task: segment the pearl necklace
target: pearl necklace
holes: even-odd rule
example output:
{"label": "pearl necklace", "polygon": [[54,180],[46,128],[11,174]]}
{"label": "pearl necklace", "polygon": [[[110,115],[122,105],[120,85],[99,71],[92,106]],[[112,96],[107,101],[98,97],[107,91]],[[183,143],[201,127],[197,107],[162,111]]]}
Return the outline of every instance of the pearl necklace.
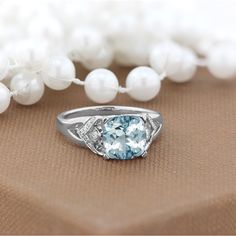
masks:
{"label": "pearl necklace", "polygon": [[[178,6],[172,1],[111,1],[96,1],[92,0],[84,1],[72,0],[68,1],[58,0],[31,1],[27,0],[17,1],[5,0],[0,3],[0,24],[2,31],[0,43],[0,113],[6,111],[9,106],[11,97],[17,102],[23,105],[31,105],[39,101],[43,95],[45,86],[55,90],[63,90],[67,88],[73,83],[84,87],[87,95],[94,103],[111,103],[118,93],[127,93],[135,100],[144,102],[154,99],[160,91],[162,79],[167,78],[174,82],[186,82],[192,79],[198,66],[207,67],[212,75],[220,79],[228,79],[236,76],[236,39],[232,24],[236,7],[233,1],[228,1],[228,5],[224,3],[227,15],[230,20],[222,16],[220,25],[216,24],[214,17],[220,12],[224,12],[219,1],[214,1],[214,8],[211,7],[212,0],[204,1],[204,11],[202,8],[203,2],[191,0],[178,2]],[[106,68],[110,66],[112,62],[126,66],[138,66],[128,74],[125,87],[121,87],[115,74]],[[74,65],[72,61],[80,63],[91,71],[84,80],[76,77]],[[192,21],[197,11],[199,22]]]}

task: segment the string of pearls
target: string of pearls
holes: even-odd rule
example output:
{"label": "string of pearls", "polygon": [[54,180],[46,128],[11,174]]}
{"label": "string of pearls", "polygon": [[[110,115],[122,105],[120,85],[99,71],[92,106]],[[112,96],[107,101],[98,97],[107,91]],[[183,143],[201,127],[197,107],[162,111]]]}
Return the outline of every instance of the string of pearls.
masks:
{"label": "string of pearls", "polygon": [[[206,21],[190,22],[194,17],[189,17],[202,7],[200,1],[181,1],[188,13],[184,14],[183,9],[179,9],[173,1],[111,1],[85,1],[71,0],[67,1],[55,0],[28,1],[0,0],[0,24],[3,30],[0,39],[0,113],[6,112],[12,98],[21,105],[32,105],[39,101],[44,93],[45,85],[54,90],[63,90],[67,88],[73,83],[84,87],[86,94],[95,103],[108,103],[114,100],[118,93],[127,93],[135,100],[144,102],[154,99],[160,91],[162,79],[167,78],[174,82],[186,82],[192,79],[199,65],[206,67],[216,78],[225,79],[236,77],[236,38],[231,31],[222,33],[225,25],[216,29],[215,23],[209,20],[209,11],[201,11],[201,17]],[[107,69],[113,62],[126,66],[137,66],[127,75],[125,87],[120,86],[116,75],[111,71]],[[79,62],[91,71],[84,80],[77,78],[73,62]],[[211,17],[218,13],[217,9],[211,11]],[[231,7],[232,16],[235,8]]]}

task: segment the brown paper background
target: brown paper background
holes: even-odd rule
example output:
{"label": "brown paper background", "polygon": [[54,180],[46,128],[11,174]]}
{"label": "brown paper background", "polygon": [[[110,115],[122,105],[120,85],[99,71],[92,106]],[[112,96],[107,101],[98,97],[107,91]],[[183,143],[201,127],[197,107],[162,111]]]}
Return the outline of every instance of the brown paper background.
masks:
{"label": "brown paper background", "polygon": [[[8,112],[0,116],[0,234],[83,234],[92,233],[129,234],[236,234],[236,81],[220,81],[210,77],[205,71],[199,73],[190,83],[180,85],[165,81],[159,97],[152,102],[142,103],[135,102],[125,95],[119,95],[114,104],[144,107],[161,111],[164,117],[165,125],[162,135],[151,147],[147,158],[130,161],[105,161],[87,150],[78,147],[70,143],[55,130],[55,118],[58,113],[72,108],[93,105],[85,96],[83,89],[76,86],[62,92],[46,90],[46,94],[40,103],[31,107],[23,107],[13,102]],[[130,69],[113,68],[122,81]],[[87,72],[78,67],[78,74],[82,79]]]}

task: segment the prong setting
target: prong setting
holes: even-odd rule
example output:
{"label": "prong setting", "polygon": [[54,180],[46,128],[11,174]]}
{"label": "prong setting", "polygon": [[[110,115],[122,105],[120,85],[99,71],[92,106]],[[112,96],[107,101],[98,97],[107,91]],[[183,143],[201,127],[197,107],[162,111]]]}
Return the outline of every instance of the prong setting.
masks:
{"label": "prong setting", "polygon": [[76,125],[76,132],[90,150],[108,160],[111,159],[122,159],[120,158],[111,157],[111,156],[107,154],[105,145],[104,144],[104,128],[107,124],[107,122],[117,119],[127,117],[125,118],[130,118],[140,120],[143,125],[143,130],[145,127],[145,144],[142,150],[138,156],[134,155],[133,155],[128,158],[123,158],[126,159],[133,159],[139,157],[146,157],[147,155],[147,151],[149,147],[150,146],[155,133],[157,131],[157,127],[152,120],[152,118],[146,114],[141,114],[139,115],[117,115],[109,116],[101,118],[96,116],[91,118],[87,120],[83,126],[79,128]]}

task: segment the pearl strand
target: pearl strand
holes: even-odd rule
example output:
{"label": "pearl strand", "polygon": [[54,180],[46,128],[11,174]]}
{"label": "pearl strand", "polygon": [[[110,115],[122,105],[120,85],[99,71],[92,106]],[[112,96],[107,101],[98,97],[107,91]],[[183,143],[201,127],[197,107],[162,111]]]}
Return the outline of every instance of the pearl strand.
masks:
{"label": "pearl strand", "polygon": [[[1,29],[0,50],[0,113],[4,112],[9,106],[11,97],[17,102],[24,105],[30,105],[39,101],[44,93],[44,85],[55,90],[63,90],[67,88],[73,83],[84,87],[87,95],[92,101],[99,103],[110,103],[118,93],[127,93],[134,99],[140,101],[149,101],[157,96],[161,87],[161,82],[165,77],[174,82],[186,82],[192,79],[198,66],[206,67],[214,77],[225,80],[236,76],[236,51],[233,18],[235,14],[235,5],[225,3],[219,7],[210,1],[204,1],[204,8],[201,1],[184,1],[181,11],[181,2],[169,4],[167,0],[163,1],[131,1],[127,2],[106,0],[98,3],[89,0],[85,1],[70,0],[70,4],[62,0],[55,1],[47,0],[41,2],[24,0],[20,1],[2,1],[0,12],[0,23]],[[129,73],[126,80],[126,87],[119,86],[117,78],[111,71],[104,69],[110,66],[112,62],[122,65],[139,66]],[[80,63],[91,71],[83,82],[75,76],[75,69],[72,61]],[[196,54],[201,54],[202,58],[198,58]],[[94,17],[99,12],[100,18]],[[199,19],[195,23],[194,19]],[[221,8],[225,7],[225,11]]]}
{"label": "pearl strand", "polygon": [[[214,54],[209,54],[208,58],[202,59],[198,59],[194,53],[189,49],[172,42],[161,43],[154,47],[150,54],[150,64],[152,68],[144,66],[137,67],[130,72],[126,79],[126,87],[119,86],[118,80],[114,73],[106,69],[96,69],[88,74],[83,82],[75,76],[75,69],[74,65],[70,59],[64,56],[52,57],[44,63],[40,70],[35,72],[25,71],[18,73],[11,79],[10,86],[10,90],[2,83],[0,83],[0,113],[4,112],[9,106],[11,96],[17,102],[23,105],[31,105],[39,101],[43,95],[44,91],[44,84],[54,90],[63,90],[69,87],[72,83],[83,86],[87,95],[93,102],[100,103],[108,103],[115,99],[117,93],[127,93],[135,100],[144,102],[154,99],[159,93],[161,86],[161,81],[166,77],[175,82],[185,82],[190,80],[193,76],[196,70],[197,66],[207,66],[211,72],[220,78],[225,79],[233,77],[236,73],[236,69],[234,58],[234,54],[230,54],[229,48],[221,47],[216,51],[218,56],[224,56],[224,59],[230,58],[225,63],[225,67],[228,66],[228,71],[224,73],[220,70],[218,70],[219,60],[215,59]],[[0,57],[2,62],[0,71],[1,79],[5,79],[10,71],[21,68],[17,63],[12,65],[3,57]]]}

